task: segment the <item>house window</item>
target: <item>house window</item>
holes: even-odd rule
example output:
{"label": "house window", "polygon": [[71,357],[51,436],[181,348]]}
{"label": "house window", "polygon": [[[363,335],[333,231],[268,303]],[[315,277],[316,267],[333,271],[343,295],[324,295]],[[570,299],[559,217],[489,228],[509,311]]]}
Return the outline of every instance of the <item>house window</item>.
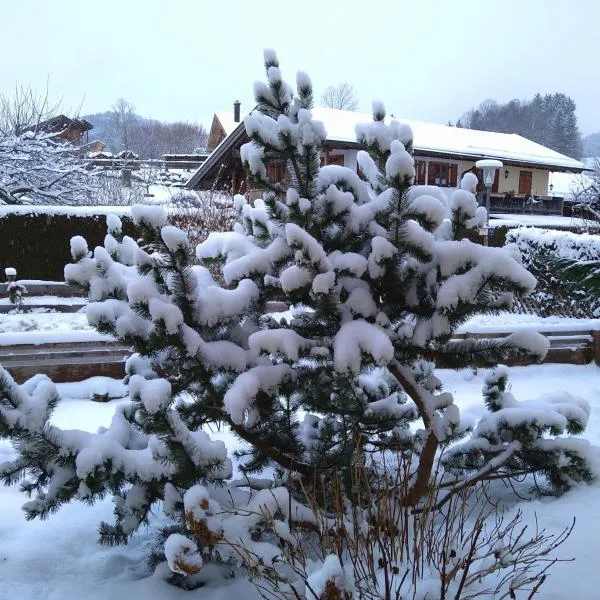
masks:
{"label": "house window", "polygon": [[494,181],[492,187],[492,193],[498,193],[499,189],[499,177],[501,169],[496,169],[495,174]]}
{"label": "house window", "polygon": [[415,170],[416,174],[415,179],[415,185],[425,185],[426,181],[426,170],[427,166],[426,161],[422,160],[415,160]]}
{"label": "house window", "polygon": [[328,165],[335,165],[344,166],[344,155],[334,155],[330,154],[328,155],[321,155],[320,160],[321,166]]}
{"label": "house window", "polygon": [[271,180],[279,182],[284,182],[286,178],[287,172],[284,162],[273,162],[268,165],[267,170],[268,175]]}
{"label": "house window", "polygon": [[[483,178],[483,171],[480,169],[473,168],[469,170],[464,172],[463,171],[461,178],[467,173],[470,172],[474,173],[477,177],[478,181],[476,192],[478,194],[485,192],[486,188]],[[500,171],[496,170],[492,186],[491,193],[498,193],[499,189],[499,175]]]}
{"label": "house window", "polygon": [[519,178],[519,194],[526,195],[531,195],[532,189],[532,171],[520,171]]}
{"label": "house window", "polygon": [[428,183],[431,185],[435,185],[441,187],[457,187],[457,179],[458,165],[454,163],[429,162],[428,169]]}

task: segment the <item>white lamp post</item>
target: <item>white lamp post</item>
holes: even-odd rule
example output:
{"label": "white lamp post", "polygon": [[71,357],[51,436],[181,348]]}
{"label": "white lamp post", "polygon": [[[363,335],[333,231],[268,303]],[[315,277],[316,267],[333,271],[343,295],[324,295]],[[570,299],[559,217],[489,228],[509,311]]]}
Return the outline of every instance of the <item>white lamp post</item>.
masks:
{"label": "white lamp post", "polygon": [[490,196],[495,177],[496,171],[503,168],[503,164],[500,160],[490,159],[483,159],[475,162],[476,168],[483,170],[483,177],[486,193],[485,205],[487,214],[486,219],[486,223],[484,239],[484,245],[489,245],[489,224],[490,202]]}

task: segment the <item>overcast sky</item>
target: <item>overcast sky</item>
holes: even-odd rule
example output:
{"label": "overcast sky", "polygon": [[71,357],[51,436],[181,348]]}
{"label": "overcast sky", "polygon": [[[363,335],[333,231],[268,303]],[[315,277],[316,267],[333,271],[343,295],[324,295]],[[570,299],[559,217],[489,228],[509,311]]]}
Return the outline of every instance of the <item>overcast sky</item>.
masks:
{"label": "overcast sky", "polygon": [[119,96],[131,101],[140,115],[167,121],[184,120],[199,122],[209,127],[214,111],[229,110],[235,98],[242,102],[242,111],[252,104],[252,82],[262,76],[262,49],[270,46],[278,52],[284,76],[292,83],[297,69],[308,71],[318,95],[328,85],[347,80],[358,90],[361,110],[369,111],[373,97],[384,101],[388,111],[401,118],[441,122],[454,121],[469,108],[490,97],[502,102],[515,98],[530,98],[535,92],[563,92],[575,99],[580,126],[584,134],[600,131],[600,80],[597,75],[599,0],[360,0],[233,1],[177,0],[0,0],[1,17],[0,91],[7,93],[18,83],[43,89],[49,76],[51,97],[62,98],[65,108],[82,106],[82,113],[107,111]]}

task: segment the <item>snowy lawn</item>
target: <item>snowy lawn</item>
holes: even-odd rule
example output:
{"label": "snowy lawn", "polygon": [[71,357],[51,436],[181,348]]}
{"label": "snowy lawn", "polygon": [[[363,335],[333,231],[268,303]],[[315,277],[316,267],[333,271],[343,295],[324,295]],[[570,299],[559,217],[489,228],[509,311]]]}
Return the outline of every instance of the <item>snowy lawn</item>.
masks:
{"label": "snowy lawn", "polygon": [[[253,588],[243,579],[236,579],[224,587],[204,588],[195,592],[185,592],[169,586],[156,574],[149,574],[145,566],[145,558],[153,537],[153,531],[141,532],[128,547],[108,548],[97,545],[97,526],[101,520],[112,521],[112,505],[108,498],[92,508],[80,503],[66,506],[46,521],[26,522],[20,508],[24,500],[17,488],[1,487],[0,496],[0,598],[26,600],[115,599],[170,600],[199,597],[208,600],[219,600],[238,596],[244,600],[257,597]],[[535,499],[516,503],[523,511],[527,522],[533,524],[533,514],[537,513],[539,526],[556,533],[570,524],[573,516],[578,517],[574,533],[558,551],[559,557],[576,559],[555,566],[539,597],[548,600],[561,600],[566,598],[597,599],[597,541],[600,534],[600,483],[578,488],[558,499]],[[586,438],[597,447],[600,461],[600,368],[593,365],[582,366],[554,364],[511,368],[512,390],[519,399],[533,398],[543,393],[563,389],[587,399],[593,407]],[[91,389],[106,385],[113,396],[125,395],[127,389],[119,382],[102,378],[95,378],[86,382],[57,385],[64,398],[55,413],[55,423],[62,427],[95,431],[98,426],[108,425],[119,399],[106,404],[97,404],[88,400]],[[475,375],[469,371],[456,372],[441,370],[439,374],[447,390],[454,393],[456,402],[464,413],[483,414],[480,392],[486,371],[480,371]],[[231,450],[239,443],[226,431],[212,433],[213,437],[224,440]],[[7,442],[0,442],[0,461],[8,459],[13,453]]]}
{"label": "snowy lawn", "polygon": [[[521,329],[529,329],[544,332],[550,332],[554,333],[579,331],[600,330],[600,319],[580,319],[565,317],[542,317],[535,315],[503,312],[497,315],[479,315],[471,319],[457,329],[457,333],[486,333],[511,332]],[[95,334],[95,330],[89,323],[84,312],[69,313],[51,312],[46,309],[39,309],[33,308],[31,312],[21,313],[0,313],[0,334],[28,332],[55,332],[88,331]],[[273,313],[277,317],[291,317],[291,312]],[[0,344],[9,343],[4,340],[4,336],[0,336]]]}

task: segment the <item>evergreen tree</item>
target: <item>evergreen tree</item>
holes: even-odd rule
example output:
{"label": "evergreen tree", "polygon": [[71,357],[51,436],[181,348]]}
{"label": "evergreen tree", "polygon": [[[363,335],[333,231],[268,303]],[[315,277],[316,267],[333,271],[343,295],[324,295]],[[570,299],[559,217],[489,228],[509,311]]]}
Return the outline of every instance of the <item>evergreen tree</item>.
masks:
{"label": "evergreen tree", "polygon": [[[398,492],[401,506],[420,507],[441,459],[454,483],[449,494],[480,481],[532,472],[548,475],[548,482],[559,490],[593,475],[585,459],[586,443],[573,438],[557,438],[561,432],[580,433],[588,419],[585,405],[567,395],[515,408],[503,385],[485,389],[491,415],[473,431],[462,423],[451,394],[443,391],[434,371],[438,357],[457,368],[485,365],[526,354],[545,355],[548,342],[536,333],[516,333],[501,341],[451,340],[456,327],[475,314],[509,308],[515,294],[530,293],[536,282],[507,249],[483,247],[466,238],[487,216],[475,200],[476,177],[468,173],[449,201],[437,187],[413,187],[412,131],[395,120],[386,123],[383,104],[374,102],[373,121],[356,127],[357,138],[364,148],[357,156],[362,175],[337,165],[319,166],[326,135],[322,122],[312,120],[313,88],[306,73],[297,75],[297,93],[282,78],[276,54],[266,51],[267,83],[255,84],[257,109],[244,119],[250,142],[241,147],[241,158],[249,176],[264,189],[263,199],[250,204],[240,195],[234,199],[241,218],[231,233],[214,233],[193,252],[184,233],[169,224],[163,208],[134,206],[132,212],[141,240],[123,236],[118,218],[110,217],[104,246],[90,252],[83,237],[71,240],[73,263],[65,267],[65,279],[89,292],[88,318],[101,332],[112,334],[137,352],[127,363],[131,402],[119,408],[110,426],[96,434],[61,430],[49,422],[59,398],[51,382],[40,376],[18,387],[5,372],[0,381],[0,435],[15,440],[18,456],[0,468],[5,483],[19,482],[33,497],[24,507],[28,518],[43,517],[76,498],[91,503],[109,493],[115,498],[115,524],[100,526],[101,541],[120,544],[151,518],[151,510],[160,503],[173,524],[165,533],[164,555],[176,581],[201,574],[203,561],[241,562],[235,549],[242,543],[254,551],[243,563],[271,564],[278,553],[276,539],[289,540],[289,529],[315,519],[302,491],[313,489],[317,510],[327,509],[329,497],[318,492],[331,475],[342,474],[346,499],[358,504],[349,474],[370,453],[391,450],[405,454],[415,467]],[[242,495],[232,482],[230,497],[218,487],[231,477],[231,463],[222,442],[212,441],[203,427],[226,424],[247,446],[239,453],[245,485],[262,488],[265,481],[251,477],[270,464],[275,467],[275,481],[255,496]],[[270,178],[267,166],[274,162],[288,166],[292,184]],[[276,319],[271,310],[283,301],[293,309],[290,317]],[[222,511],[233,504],[238,513],[224,516]]]}
{"label": "evergreen tree", "polygon": [[460,126],[479,130],[518,134],[573,158],[580,158],[583,154],[583,144],[575,113],[576,106],[573,100],[563,93],[547,94],[543,96],[537,93],[530,102],[514,99],[505,104],[499,104],[493,100],[486,100],[476,109],[469,111],[459,119]]}

